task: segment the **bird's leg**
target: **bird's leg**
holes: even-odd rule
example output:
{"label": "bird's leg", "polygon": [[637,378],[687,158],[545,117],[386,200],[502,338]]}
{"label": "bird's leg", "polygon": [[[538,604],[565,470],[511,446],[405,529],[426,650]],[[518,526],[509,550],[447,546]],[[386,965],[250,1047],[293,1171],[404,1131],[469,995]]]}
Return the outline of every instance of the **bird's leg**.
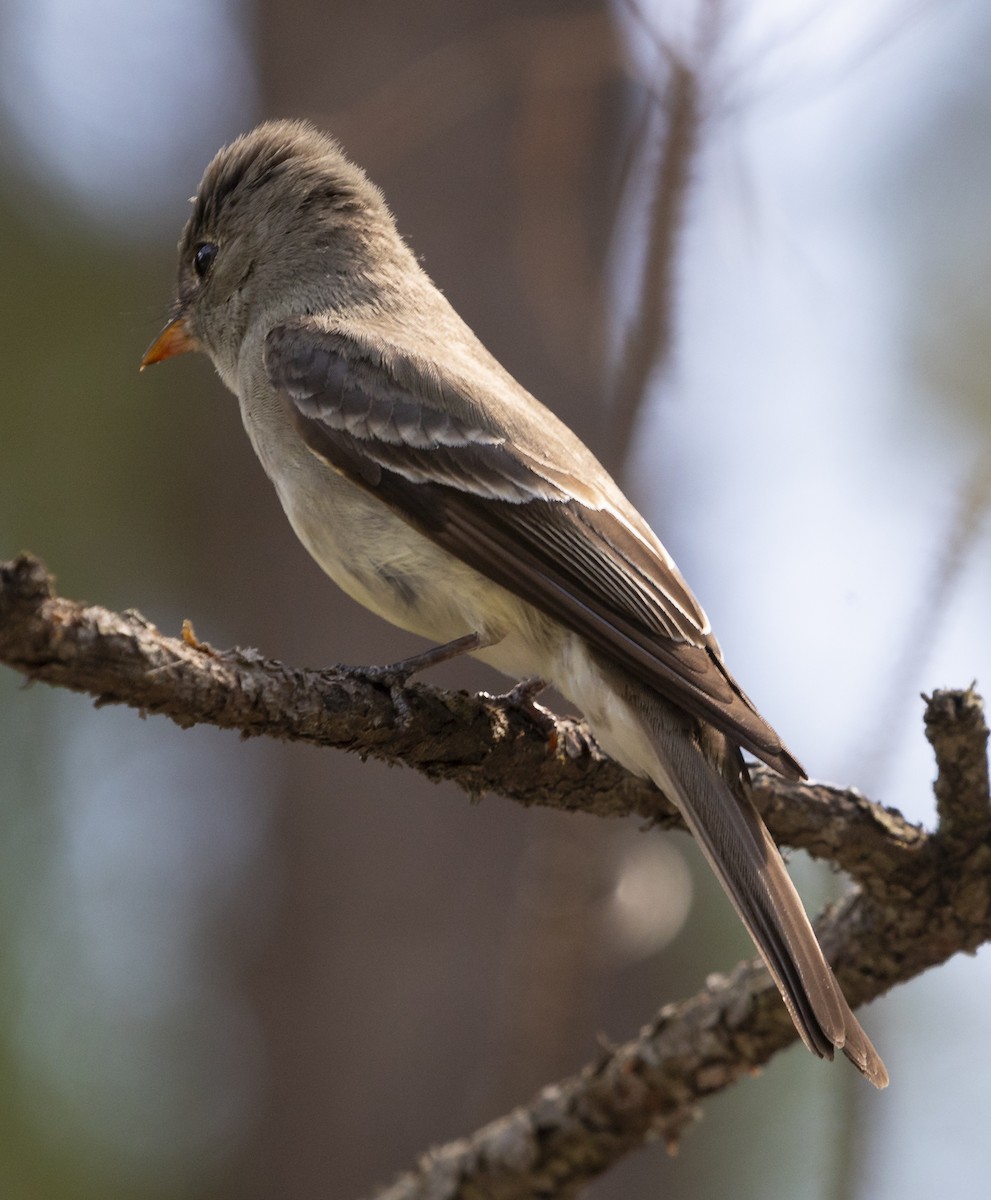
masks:
{"label": "bird's leg", "polygon": [[361,672],[369,681],[387,686],[397,712],[401,726],[407,726],[409,719],[409,708],[402,690],[413,675],[463,654],[491,644],[492,639],[473,632],[391,664],[363,668]]}
{"label": "bird's leg", "polygon": [[362,674],[372,681],[386,684],[392,688],[404,686],[412,676],[456,657],[491,644],[491,640],[476,632],[473,632],[388,665],[362,668]]}

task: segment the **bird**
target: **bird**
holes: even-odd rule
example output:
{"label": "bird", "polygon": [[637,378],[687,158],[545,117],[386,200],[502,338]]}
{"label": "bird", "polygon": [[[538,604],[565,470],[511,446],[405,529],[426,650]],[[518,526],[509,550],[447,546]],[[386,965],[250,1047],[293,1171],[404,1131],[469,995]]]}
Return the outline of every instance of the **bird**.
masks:
{"label": "bird", "polygon": [[824,1059],[840,1050],[877,1088],[888,1084],[886,1067],[843,995],[775,845],[753,803],[745,750],[789,780],[805,779],[805,771],[733,678],[705,613],[659,538],[588,448],[493,357],[431,280],[400,233],[382,193],[331,137],[304,121],[268,120],[219,151],[205,170],[180,239],[176,298],[168,322],[144,355],[141,368],[190,351],[204,351],[238,402],[245,430],[296,535],[326,574],[353,598],[389,622],[430,640],[442,656],[464,650],[515,679],[545,680],[580,709],[601,749],[638,776],[647,777],[673,801],[753,940],[807,1049]]}

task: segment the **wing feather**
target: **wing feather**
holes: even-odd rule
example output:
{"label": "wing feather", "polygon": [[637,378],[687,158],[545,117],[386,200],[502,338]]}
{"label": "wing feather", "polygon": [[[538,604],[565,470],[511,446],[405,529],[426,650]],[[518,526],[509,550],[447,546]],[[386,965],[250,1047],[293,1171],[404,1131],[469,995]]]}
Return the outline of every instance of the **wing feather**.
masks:
{"label": "wing feather", "polygon": [[[559,463],[549,467],[479,418],[480,409],[464,401],[464,391],[438,369],[405,356],[399,371],[395,361],[401,350],[371,355],[342,333],[318,328],[306,320],[271,331],[266,346],[266,365],[271,382],[281,393],[298,431],[313,453],[370,491],[421,532],[473,568],[580,634],[598,651],[787,775],[805,773],[728,673],[700,608],[674,565],[602,495],[594,505],[588,480],[572,479]],[[438,403],[446,388],[457,392],[458,417]]]}

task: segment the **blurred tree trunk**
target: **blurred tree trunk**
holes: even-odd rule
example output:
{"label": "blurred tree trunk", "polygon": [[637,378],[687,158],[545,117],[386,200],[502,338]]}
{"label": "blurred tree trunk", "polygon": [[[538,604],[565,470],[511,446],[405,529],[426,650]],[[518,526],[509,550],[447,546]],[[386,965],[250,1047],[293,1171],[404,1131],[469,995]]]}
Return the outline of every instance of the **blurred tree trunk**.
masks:
{"label": "blurred tree trunk", "polygon": [[[346,758],[296,750],[280,754],[275,832],[281,899],[253,985],[263,1020],[270,1075],[267,1109],[231,1195],[309,1197],[358,1194],[427,1144],[465,1131],[586,1058],[601,1025],[602,970],[589,913],[608,887],[608,835],[594,824],[476,807],[455,818],[424,781]],[[257,34],[266,115],[305,115],[341,138],[347,151],[384,188],[404,233],[458,309],[508,368],[593,444],[601,440],[602,267],[613,213],[625,98],[613,28],[599,4],[427,2],[416,6],[291,0],[260,5]],[[252,574],[249,640],[294,662],[390,661],[414,645],[341,596],[297,547],[258,471],[245,465],[259,494],[250,522],[237,523],[218,493],[218,533],[229,555],[231,530],[244,530],[238,560]],[[461,686],[503,686],[465,661],[438,677]],[[427,1061],[435,1084],[429,1094],[411,1094],[404,1084]]]}

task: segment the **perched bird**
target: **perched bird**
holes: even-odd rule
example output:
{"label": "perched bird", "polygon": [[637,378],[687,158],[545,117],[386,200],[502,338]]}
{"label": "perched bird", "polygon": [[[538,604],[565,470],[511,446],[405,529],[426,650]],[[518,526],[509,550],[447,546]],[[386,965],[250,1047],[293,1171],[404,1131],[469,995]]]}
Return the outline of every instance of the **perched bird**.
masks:
{"label": "perched bird", "polygon": [[753,805],[741,750],[747,750],[791,780],[805,772],[732,678],[703,610],[658,538],[585,445],[498,364],[429,279],[399,234],[381,193],[329,138],[304,123],[277,120],[260,126],[219,152],[204,173],[179,245],[178,293],[172,318],[145,355],[142,366],[191,350],[204,350],[239,403],[246,431],[297,535],[325,572],[350,595],[385,619],[439,644],[453,643],[516,678],[535,676],[552,683],[583,711],[601,747],[631,771],[649,778],[675,802],[758,948],[808,1049],[825,1058],[839,1048],[878,1088],[887,1084],[885,1067],[839,989],[775,846]]}

